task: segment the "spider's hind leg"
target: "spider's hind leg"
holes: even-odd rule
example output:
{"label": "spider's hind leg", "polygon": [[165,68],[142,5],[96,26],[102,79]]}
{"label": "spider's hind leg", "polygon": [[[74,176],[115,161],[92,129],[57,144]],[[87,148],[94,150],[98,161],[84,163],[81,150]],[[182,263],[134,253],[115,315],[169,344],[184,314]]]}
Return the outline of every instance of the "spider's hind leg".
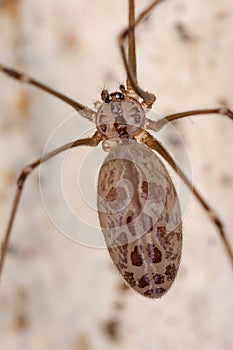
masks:
{"label": "spider's hind leg", "polygon": [[23,168],[17,181],[17,186],[9,219],[5,233],[1,244],[0,255],[0,279],[2,274],[5,259],[9,244],[9,241],[16,215],[19,206],[20,200],[25,182],[28,177],[34,169],[44,162],[50,159],[56,155],[66,150],[80,146],[89,146],[96,147],[102,139],[101,135],[97,131],[91,138],[81,139],[66,144],[46,154],[41,158],[40,158],[34,162]]}
{"label": "spider's hind leg", "polygon": [[146,145],[160,154],[180,177],[192,192],[195,197],[201,205],[206,212],[210,221],[214,224],[218,231],[220,237],[224,245],[226,251],[228,255],[233,267],[233,251],[230,243],[228,240],[224,230],[224,226],[220,218],[205,200],[196,188],[186,176],[184,173],[175,162],[171,156],[167,151],[162,145],[162,144],[152,137],[149,133],[145,132],[143,141]]}

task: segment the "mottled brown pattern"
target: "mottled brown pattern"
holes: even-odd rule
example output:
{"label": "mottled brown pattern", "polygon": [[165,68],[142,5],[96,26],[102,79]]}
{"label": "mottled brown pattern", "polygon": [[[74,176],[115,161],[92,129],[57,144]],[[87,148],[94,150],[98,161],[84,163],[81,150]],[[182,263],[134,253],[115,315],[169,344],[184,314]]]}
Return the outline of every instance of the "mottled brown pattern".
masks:
{"label": "mottled brown pattern", "polygon": [[148,275],[146,275],[148,274],[144,275],[138,280],[138,284],[139,288],[144,288],[150,284],[150,280]]}
{"label": "mottled brown pattern", "polygon": [[151,263],[152,263],[156,264],[161,262],[162,256],[161,251],[153,244],[148,244],[147,247],[149,258]]}
{"label": "mottled brown pattern", "polygon": [[143,293],[143,295],[147,297],[153,298],[157,297],[156,298],[160,297],[164,294],[165,294],[167,290],[161,287],[157,287],[159,288],[154,289],[156,290],[150,289]]}
{"label": "mottled brown pattern", "polygon": [[108,201],[112,201],[116,200],[117,196],[117,192],[115,187],[112,187],[108,193],[107,192],[106,200]]}
{"label": "mottled brown pattern", "polygon": [[153,298],[155,294],[153,289],[149,289],[143,293],[144,296]]}
{"label": "mottled brown pattern", "polygon": [[181,252],[176,250],[178,249],[174,249],[176,244],[177,244],[177,241],[181,241],[181,232],[175,232],[175,231],[168,233],[166,231],[166,227],[158,227],[157,230],[157,236],[160,243],[164,249],[166,257],[166,259],[172,260],[176,260],[179,256]]}
{"label": "mottled brown pattern", "polygon": [[155,284],[160,284],[164,283],[164,276],[160,274],[156,274],[158,273],[154,274],[153,273],[153,277]]}
{"label": "mottled brown pattern", "polygon": [[148,195],[148,183],[147,181],[143,181],[141,187],[141,196],[145,199],[147,199]]}
{"label": "mottled brown pattern", "polygon": [[176,276],[177,270],[175,264],[171,264],[167,266],[166,267],[165,275],[167,276],[167,281],[171,281],[174,280],[175,276]]}
{"label": "mottled brown pattern", "polygon": [[[179,266],[182,242],[181,214],[175,189],[167,171],[157,156],[146,147],[136,142],[128,142],[114,147],[110,152],[101,168],[98,185],[98,209],[100,222],[111,257],[117,268],[127,283],[137,292],[151,298],[160,298],[171,286]],[[117,197],[111,202],[104,199],[112,188],[116,188]],[[172,266],[166,269],[168,265]],[[118,184],[122,181],[122,185]]]}
{"label": "mottled brown pattern", "polygon": [[133,287],[137,284],[136,283],[134,276],[134,273],[126,271],[125,271],[123,275],[124,278],[128,284],[132,287]]}
{"label": "mottled brown pattern", "polygon": [[144,258],[143,260],[142,250],[142,246],[140,245],[136,245],[134,249],[131,253],[131,259],[132,265],[137,266],[142,266],[143,262]]}
{"label": "mottled brown pattern", "polygon": [[[98,110],[96,116],[96,124],[97,128],[101,133],[104,136],[108,139],[115,138],[126,135],[128,137],[132,138],[134,133],[143,127],[145,118],[145,113],[141,105],[135,100],[128,99],[124,95],[124,101],[117,101],[110,103],[104,103]],[[120,130],[124,131],[123,135],[117,132]],[[106,129],[102,129],[101,125],[106,125]],[[114,93],[110,95],[113,97]]]}
{"label": "mottled brown pattern", "polygon": [[118,269],[120,271],[127,268],[127,262],[128,264],[127,257],[128,249],[128,245],[126,244],[127,245],[123,245],[116,247],[118,248],[108,248],[109,252],[109,253]]}
{"label": "mottled brown pattern", "polygon": [[124,246],[120,246],[118,247],[119,257],[119,267],[122,269],[127,267],[127,260],[128,246],[126,245],[122,245]]}

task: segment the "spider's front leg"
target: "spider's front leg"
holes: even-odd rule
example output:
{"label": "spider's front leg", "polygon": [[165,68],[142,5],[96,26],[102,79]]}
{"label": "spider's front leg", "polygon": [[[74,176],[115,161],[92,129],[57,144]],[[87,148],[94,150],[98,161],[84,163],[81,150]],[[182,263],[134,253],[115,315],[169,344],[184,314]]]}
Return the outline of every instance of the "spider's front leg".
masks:
{"label": "spider's front leg", "polygon": [[[155,101],[157,96],[144,90],[140,87],[137,81],[136,61],[135,48],[135,29],[138,25],[138,24],[142,22],[153,9],[155,7],[164,0],[155,0],[143,11],[139,15],[135,20],[134,15],[134,0],[129,0],[129,26],[121,32],[118,38],[118,42],[123,62],[127,75],[127,88],[130,94],[140,96],[143,100],[142,104],[145,108],[150,109]],[[126,52],[124,47],[125,41],[128,37],[128,61],[127,59]]]}
{"label": "spider's front leg", "polygon": [[146,118],[146,129],[152,130],[156,132],[162,129],[167,123],[172,122],[178,119],[195,116],[199,116],[204,114],[208,115],[212,114],[216,114],[229,117],[232,121],[233,119],[233,111],[227,108],[217,108],[215,109],[203,109],[193,110],[172,114],[164,117],[157,121],[153,121],[148,118]]}
{"label": "spider's front leg", "polygon": [[27,74],[19,72],[18,71],[0,64],[0,71],[8,76],[17,80],[20,82],[28,84],[38,88],[43,91],[58,98],[72,107],[77,111],[78,111],[81,116],[88,119],[89,121],[94,122],[95,122],[95,117],[96,113],[92,110],[76,101],[73,99],[42,83],[28,76]]}

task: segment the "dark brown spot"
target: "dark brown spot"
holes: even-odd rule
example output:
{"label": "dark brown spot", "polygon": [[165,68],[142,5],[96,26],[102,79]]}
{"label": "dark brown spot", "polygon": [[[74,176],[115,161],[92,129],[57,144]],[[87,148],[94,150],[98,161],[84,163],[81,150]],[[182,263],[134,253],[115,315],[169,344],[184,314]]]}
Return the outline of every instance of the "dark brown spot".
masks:
{"label": "dark brown spot", "polygon": [[125,271],[125,273],[123,275],[124,278],[128,284],[132,287],[134,287],[136,284],[136,282],[134,278],[134,274],[131,272]]}
{"label": "dark brown spot", "polygon": [[126,222],[128,230],[129,230],[132,236],[136,236],[137,232],[137,226],[135,224],[134,220],[137,216],[137,213],[133,212],[131,211],[133,210],[129,210],[127,214]]}
{"label": "dark brown spot", "polygon": [[107,321],[104,325],[104,330],[110,339],[115,341],[119,339],[119,321],[115,319],[114,319]]}
{"label": "dark brown spot", "polygon": [[140,267],[140,265],[141,267],[143,263],[142,246],[140,245],[136,245],[133,252],[131,254],[131,259],[132,265]]}
{"label": "dark brown spot", "polygon": [[148,193],[148,183],[147,181],[143,181],[141,187],[141,192],[142,190],[141,196],[142,198],[147,199]]}
{"label": "dark brown spot", "polygon": [[[127,131],[127,127],[125,126],[119,126],[115,127],[120,137],[129,138],[129,135]],[[115,125],[117,123],[114,123],[114,127]]]}
{"label": "dark brown spot", "polygon": [[164,283],[164,276],[160,274],[154,274],[153,277],[155,284],[160,284]]}
{"label": "dark brown spot", "polygon": [[134,219],[133,216],[128,216],[126,220],[127,225]]}
{"label": "dark brown spot", "polygon": [[149,289],[145,292],[144,293],[143,295],[149,297],[154,297],[155,293],[153,289]]}
{"label": "dark brown spot", "polygon": [[167,266],[166,267],[165,275],[167,276],[167,281],[171,281],[174,280],[175,277],[177,272],[176,269],[176,268],[175,264],[171,264]]}
{"label": "dark brown spot", "polygon": [[146,275],[142,276],[138,281],[138,284],[139,288],[143,288],[149,285],[150,284],[150,280],[148,275]]}
{"label": "dark brown spot", "polygon": [[148,244],[147,247],[148,253],[150,260],[151,263],[160,263],[162,258],[162,256],[161,252],[156,246],[152,244]]}

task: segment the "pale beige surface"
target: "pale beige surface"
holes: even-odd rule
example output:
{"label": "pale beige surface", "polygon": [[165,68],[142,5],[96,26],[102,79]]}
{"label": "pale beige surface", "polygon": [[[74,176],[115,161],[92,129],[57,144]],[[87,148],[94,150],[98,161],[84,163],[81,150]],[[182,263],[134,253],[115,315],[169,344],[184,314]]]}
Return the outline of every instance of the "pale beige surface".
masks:
{"label": "pale beige surface", "polygon": [[[0,290],[0,348],[6,350],[30,349],[103,350],[107,349],[162,350],[178,349],[229,350],[233,348],[233,281],[231,268],[215,229],[194,199],[191,203],[184,224],[185,235],[182,265],[175,284],[168,294],[160,300],[147,300],[130,291],[122,291],[120,277],[113,267],[105,250],[84,247],[65,238],[51,223],[43,207],[38,186],[38,171],[27,182],[13,234],[11,252],[7,260]],[[124,81],[125,76],[116,42],[116,36],[126,22],[126,1],[49,0],[45,2],[33,0],[21,0],[16,8],[13,1],[0,1],[0,62],[16,67],[70,95],[89,106],[98,98],[103,87],[115,89]],[[233,75],[233,45],[232,38],[233,16],[233,2],[229,0],[190,0],[168,0],[138,29],[139,69],[139,80],[143,86],[156,93],[159,98],[154,111],[163,114],[202,107],[216,107],[225,99],[233,109],[232,93]],[[35,159],[40,155],[48,139],[60,123],[72,114],[72,109],[55,99],[33,88],[23,86],[0,74],[0,150],[0,233],[4,230],[13,194],[15,179],[22,166]],[[231,121],[219,116],[208,116],[180,122],[177,126],[189,151],[193,172],[193,180],[224,221],[229,240],[233,239],[232,194],[232,139],[233,133]],[[60,175],[54,170],[52,161],[42,179],[43,187],[59,215],[63,216],[59,199],[51,186]],[[77,129],[90,130],[90,123],[80,121],[71,132],[71,139],[83,134]],[[182,40],[174,26],[181,21],[188,31],[191,40]],[[77,207],[88,222],[95,224],[96,220],[92,210],[86,214],[81,201],[76,203]],[[106,322],[118,322],[116,338],[111,338],[106,331]],[[141,0],[138,8],[143,8],[149,1]],[[86,154],[80,150],[74,154],[79,163],[79,154]],[[84,237],[89,237],[88,225]],[[74,200],[71,189],[70,200]]]}

